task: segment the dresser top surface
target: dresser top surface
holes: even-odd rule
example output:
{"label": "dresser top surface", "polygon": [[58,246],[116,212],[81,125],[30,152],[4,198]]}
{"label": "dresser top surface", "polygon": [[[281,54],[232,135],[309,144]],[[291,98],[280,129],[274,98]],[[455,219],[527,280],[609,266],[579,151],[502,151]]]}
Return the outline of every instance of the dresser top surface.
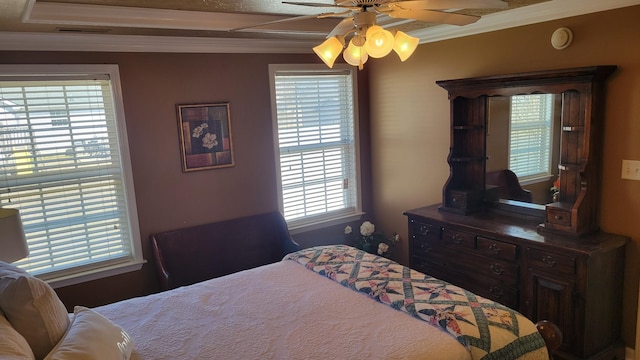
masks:
{"label": "dresser top surface", "polygon": [[534,221],[515,217],[511,217],[487,211],[466,215],[457,214],[440,210],[440,204],[427,206],[405,211],[404,214],[410,217],[421,217],[459,228],[463,228],[474,232],[479,235],[497,238],[505,238],[517,242],[525,242],[532,245],[540,244],[587,253],[592,253],[622,246],[629,241],[628,237],[599,231],[585,236],[579,237],[543,232],[538,232],[538,223]]}

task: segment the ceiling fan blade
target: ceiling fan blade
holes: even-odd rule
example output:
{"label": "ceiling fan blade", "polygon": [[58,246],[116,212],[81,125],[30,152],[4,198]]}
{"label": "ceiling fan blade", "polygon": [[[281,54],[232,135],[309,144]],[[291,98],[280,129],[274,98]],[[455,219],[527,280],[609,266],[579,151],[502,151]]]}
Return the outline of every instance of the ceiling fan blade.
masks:
{"label": "ceiling fan blade", "polygon": [[334,16],[339,16],[344,14],[342,13],[322,13],[322,14],[298,16],[280,19],[262,23],[233,28],[226,31],[237,31],[252,28],[260,27],[279,23],[303,20],[317,18],[324,18]]}
{"label": "ceiling fan blade", "polygon": [[318,7],[337,7],[341,8],[358,9],[358,7],[356,7],[349,5],[336,4],[316,3],[298,2],[286,1],[281,2],[284,4],[295,5],[303,6]]}
{"label": "ceiling fan blade", "polygon": [[460,25],[458,26],[467,25],[476,22],[481,16],[466,15],[439,11],[424,10],[416,9],[413,10],[397,9],[388,12],[384,12],[384,14],[394,18],[410,19],[433,23],[437,23],[455,25]]}
{"label": "ceiling fan blade", "polygon": [[327,38],[338,35],[344,35],[351,30],[355,29],[355,26],[353,21],[353,17],[349,17],[344,19],[327,35]]}
{"label": "ceiling fan blade", "polygon": [[501,0],[408,0],[406,1],[396,1],[389,4],[390,9],[391,8],[398,6],[403,9],[416,9],[435,10],[458,9],[469,9],[492,8],[507,8],[509,4]]}

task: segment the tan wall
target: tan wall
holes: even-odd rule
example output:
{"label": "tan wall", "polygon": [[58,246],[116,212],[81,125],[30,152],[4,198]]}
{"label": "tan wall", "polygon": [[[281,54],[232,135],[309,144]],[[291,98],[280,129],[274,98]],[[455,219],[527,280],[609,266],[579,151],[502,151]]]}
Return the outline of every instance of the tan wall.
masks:
{"label": "tan wall", "polygon": [[[414,56],[402,64],[392,56],[367,62],[365,73],[360,72],[360,90],[370,88],[371,138],[367,136],[369,129],[366,99],[361,99],[361,109],[363,149],[368,149],[370,140],[372,171],[368,169],[369,153],[364,151],[364,194],[368,194],[372,180],[377,226],[386,233],[399,232],[403,237],[400,260],[406,262],[406,218],[401,214],[405,210],[441,201],[441,188],[448,175],[447,157],[449,144],[449,108],[446,91],[435,85],[436,80],[599,64],[615,64],[621,68],[609,81],[605,130],[601,227],[606,231],[628,235],[634,239],[628,250],[625,282],[623,335],[628,346],[633,346],[638,292],[638,262],[640,250],[640,229],[636,223],[640,215],[640,183],[620,179],[621,159],[640,159],[640,147],[632,136],[640,133],[640,50],[640,27],[635,24],[640,15],[640,6],[430,44],[421,45]],[[312,55],[82,53],[0,52],[0,63],[114,63],[120,66],[141,230],[146,259],[151,259],[147,236],[154,232],[277,209],[267,67],[269,63],[319,62]],[[175,104],[230,101],[236,167],[205,171],[183,174],[180,169]],[[78,304],[94,306],[158,290],[152,260],[142,271],[60,289],[59,294],[68,307]],[[340,242],[342,234],[342,225],[323,231],[294,237],[304,245]],[[559,26],[569,26],[575,33],[574,45],[563,51],[554,50],[549,44],[550,34]],[[372,201],[365,195],[365,209]],[[366,72],[371,76],[367,85]]]}
{"label": "tan wall", "polygon": [[[151,233],[271,211],[278,210],[268,68],[268,64],[283,63],[320,63],[315,55],[205,54],[93,53],[54,53],[0,52],[0,63],[106,63],[119,65],[132,164],[140,228],[145,259],[149,261],[140,271],[55,290],[70,310],[75,305],[94,306],[157,291],[158,287],[149,239]],[[176,104],[204,103],[229,101],[235,167],[185,173],[181,172]],[[332,228],[293,236],[303,246],[343,242],[343,225]],[[368,103],[364,96],[360,102],[361,110],[363,147],[368,148]],[[367,93],[366,72],[359,72],[359,85],[363,93]],[[365,209],[370,209],[370,187],[367,181],[364,185]],[[364,150],[364,171],[369,174],[368,153]]]}
{"label": "tan wall", "polygon": [[[393,56],[366,63],[370,71],[371,130],[373,189],[375,216],[381,228],[387,232],[399,231],[403,237],[403,262],[407,261],[407,226],[403,211],[441,201],[441,191],[449,170],[446,160],[449,146],[449,104],[446,91],[434,83],[439,80],[581,66],[613,64],[620,68],[608,81],[603,156],[604,154],[600,225],[605,231],[627,235],[632,238],[632,243],[628,246],[624,286],[624,304],[623,337],[627,346],[634,347],[638,293],[638,279],[640,252],[640,182],[620,179],[622,159],[640,160],[640,147],[636,137],[640,135],[640,28],[640,5],[627,8],[439,42],[420,45],[413,57],[402,64]],[[550,46],[550,37],[554,30],[563,26],[571,28],[575,34],[572,46],[560,52]]]}

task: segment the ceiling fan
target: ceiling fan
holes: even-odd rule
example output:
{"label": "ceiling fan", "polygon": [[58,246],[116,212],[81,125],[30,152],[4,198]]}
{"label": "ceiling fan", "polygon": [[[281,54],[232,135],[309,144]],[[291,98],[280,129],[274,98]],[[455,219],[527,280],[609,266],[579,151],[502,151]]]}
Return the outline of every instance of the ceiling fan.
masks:
{"label": "ceiling fan", "polygon": [[313,17],[346,17],[327,37],[339,34],[353,26],[352,22],[358,13],[370,12],[394,18],[416,20],[431,23],[458,25],[462,26],[476,22],[481,17],[455,13],[450,10],[463,9],[498,8],[506,8],[509,4],[501,0],[353,0],[349,1],[335,0],[334,4],[305,2],[283,1],[284,4],[325,8],[339,8],[346,9],[346,11],[290,18],[292,20]]}
{"label": "ceiling fan", "polygon": [[344,17],[342,21],[329,32],[326,41],[312,50],[331,68],[335,60],[345,46],[345,39],[348,35],[352,37],[343,55],[348,63],[362,69],[362,65],[367,61],[368,57],[383,57],[394,49],[403,61],[411,55],[417,46],[419,40],[397,30],[394,34],[376,24],[378,16],[387,16],[392,18],[414,20],[430,23],[445,24],[462,26],[476,22],[481,16],[461,14],[453,11],[463,9],[506,8],[509,4],[501,0],[353,0],[349,1],[341,0],[334,0],[334,3],[307,2],[295,1],[283,1],[284,4],[322,8],[335,8],[339,11],[292,17],[252,26],[253,27],[277,23],[315,18]]}

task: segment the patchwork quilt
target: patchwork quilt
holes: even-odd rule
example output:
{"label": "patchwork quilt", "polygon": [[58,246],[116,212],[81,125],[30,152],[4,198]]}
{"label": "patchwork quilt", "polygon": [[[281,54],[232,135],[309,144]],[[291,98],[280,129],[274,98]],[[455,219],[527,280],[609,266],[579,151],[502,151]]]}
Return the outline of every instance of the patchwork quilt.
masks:
{"label": "patchwork quilt", "polygon": [[302,250],[285,256],[284,260],[292,260],[319,274],[337,282],[346,287],[366,295],[397,310],[402,311],[448,333],[469,350],[473,359],[489,360],[494,359],[512,360],[517,359],[549,359],[544,341],[533,323],[517,312],[500,304],[476,295],[464,289],[416,271],[385,258],[364,252],[355,248],[343,245],[321,246]]}

